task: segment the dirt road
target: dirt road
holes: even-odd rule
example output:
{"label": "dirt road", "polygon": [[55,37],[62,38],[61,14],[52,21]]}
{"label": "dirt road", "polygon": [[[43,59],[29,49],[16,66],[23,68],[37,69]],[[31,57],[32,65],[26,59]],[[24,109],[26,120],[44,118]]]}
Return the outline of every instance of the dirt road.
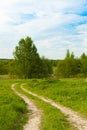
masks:
{"label": "dirt road", "polygon": [[11,87],[13,91],[27,103],[28,110],[31,111],[31,116],[29,113],[29,119],[27,123],[24,127],[24,130],[40,130],[41,116],[42,113],[41,112],[35,105],[30,99],[29,101],[29,97],[28,99],[25,95],[23,95],[16,91],[14,83]]}

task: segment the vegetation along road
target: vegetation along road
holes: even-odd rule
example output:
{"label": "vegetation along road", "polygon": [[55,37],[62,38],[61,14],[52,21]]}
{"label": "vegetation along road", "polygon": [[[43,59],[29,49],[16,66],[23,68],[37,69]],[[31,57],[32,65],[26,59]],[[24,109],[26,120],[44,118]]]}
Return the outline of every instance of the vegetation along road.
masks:
{"label": "vegetation along road", "polygon": [[[87,130],[87,119],[84,118],[80,116],[81,115],[76,112],[72,110],[67,107],[64,107],[64,106],[54,102],[54,101],[47,98],[41,97],[43,96],[38,96],[38,95],[24,88],[22,84],[21,86],[21,89],[27,93],[33,96],[38,98],[43,101],[60,110],[66,117],[69,122],[79,130]],[[24,126],[24,130],[30,130],[28,129],[33,130],[38,130],[40,129],[41,115],[41,111],[37,109],[37,108],[26,96],[22,95],[14,89],[14,85],[12,85],[12,88],[18,96],[20,96],[28,105],[28,109],[32,111],[32,115],[27,124]]]}
{"label": "vegetation along road", "polygon": [[37,109],[38,108],[34,105],[35,104],[28,99],[30,98],[28,98],[24,95],[23,95],[16,91],[17,90],[13,87],[15,87],[14,83],[11,87],[14,92],[26,102],[28,106],[28,110],[31,111],[32,111],[32,115],[30,116],[29,114],[29,119],[27,123],[24,127],[24,130],[39,130],[40,128],[41,115],[41,111]]}

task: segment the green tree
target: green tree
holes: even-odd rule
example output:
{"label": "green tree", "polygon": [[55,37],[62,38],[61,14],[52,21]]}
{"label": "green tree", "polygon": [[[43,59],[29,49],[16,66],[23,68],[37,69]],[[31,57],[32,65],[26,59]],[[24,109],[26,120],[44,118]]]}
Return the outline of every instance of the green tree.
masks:
{"label": "green tree", "polygon": [[87,57],[85,53],[82,53],[81,57],[79,58],[82,59],[87,59]]}
{"label": "green tree", "polygon": [[38,53],[37,50],[37,49],[33,43],[32,39],[29,37],[24,38],[26,39],[21,39],[18,44],[18,46],[16,46],[14,54],[14,57],[16,61],[18,66],[17,66],[19,69],[20,75],[21,73],[22,78],[26,78],[24,79],[29,78],[36,77],[37,74],[38,76],[38,71],[40,58]]}
{"label": "green tree", "polygon": [[74,53],[72,51],[70,58],[71,56],[71,59],[74,59]]}
{"label": "green tree", "polygon": [[74,54],[72,51],[71,55],[68,49],[66,55],[66,56],[64,60],[60,60],[58,63],[57,69],[56,72],[58,74],[55,74],[59,77],[67,77],[67,78],[76,76],[80,71],[80,67],[79,69],[80,65],[80,64],[79,60],[74,58]]}
{"label": "green tree", "polygon": [[42,77],[48,77],[52,74],[53,70],[52,69],[52,65],[51,60],[48,59],[44,57],[41,58],[42,64]]}

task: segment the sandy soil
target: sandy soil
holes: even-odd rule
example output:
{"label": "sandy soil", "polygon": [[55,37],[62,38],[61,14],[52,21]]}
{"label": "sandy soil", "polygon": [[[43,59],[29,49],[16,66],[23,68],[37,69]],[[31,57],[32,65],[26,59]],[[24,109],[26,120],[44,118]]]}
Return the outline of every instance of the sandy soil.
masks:
{"label": "sandy soil", "polygon": [[49,99],[47,99],[41,96],[36,95],[38,94],[32,93],[33,92],[26,90],[27,89],[23,88],[23,85],[21,85],[21,89],[26,92],[29,93],[29,94],[34,96],[42,100],[47,103],[48,103],[53,106],[60,110],[66,117],[69,122],[79,130],[87,130],[87,119],[86,119],[82,117],[80,116],[82,115],[80,115],[76,112],[72,110],[57,103],[56,103],[53,101]]}
{"label": "sandy soil", "polygon": [[28,100],[30,99],[16,91],[14,83],[11,87],[13,91],[27,103],[28,110],[31,112],[31,116],[29,113],[29,119],[27,123],[26,125],[25,123],[24,130],[40,130],[41,116],[42,112],[41,114],[41,110],[38,110],[38,109],[35,105],[31,100]]}

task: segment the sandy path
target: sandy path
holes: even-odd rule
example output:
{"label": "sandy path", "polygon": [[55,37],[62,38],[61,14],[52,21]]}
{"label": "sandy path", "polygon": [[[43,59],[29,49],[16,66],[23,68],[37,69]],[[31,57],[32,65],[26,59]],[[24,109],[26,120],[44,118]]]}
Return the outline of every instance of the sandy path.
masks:
{"label": "sandy path", "polygon": [[36,95],[38,94],[32,93],[33,92],[26,90],[27,89],[23,88],[23,85],[21,85],[22,90],[23,90],[31,95],[32,95],[38,98],[47,103],[48,103],[53,106],[60,110],[66,117],[69,122],[79,130],[87,130],[87,119],[86,119],[82,117],[76,112],[72,110],[57,103],[56,103],[49,99],[47,99],[41,96]]}
{"label": "sandy path", "polygon": [[24,126],[24,130],[40,130],[41,116],[41,111],[37,109],[37,108],[34,104],[34,103],[30,101],[32,100],[28,100],[30,99],[16,91],[14,87],[15,87],[14,83],[11,87],[13,91],[27,103],[28,110],[32,112],[32,113],[33,114],[29,115],[29,119],[26,125]]}

